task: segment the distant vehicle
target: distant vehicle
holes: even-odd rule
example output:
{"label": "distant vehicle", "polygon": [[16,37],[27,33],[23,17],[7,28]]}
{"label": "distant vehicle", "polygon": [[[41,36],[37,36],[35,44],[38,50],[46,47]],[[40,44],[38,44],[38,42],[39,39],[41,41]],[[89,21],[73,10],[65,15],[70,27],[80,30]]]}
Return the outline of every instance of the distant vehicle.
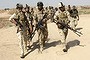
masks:
{"label": "distant vehicle", "polygon": [[9,8],[5,8],[4,10],[11,10]]}

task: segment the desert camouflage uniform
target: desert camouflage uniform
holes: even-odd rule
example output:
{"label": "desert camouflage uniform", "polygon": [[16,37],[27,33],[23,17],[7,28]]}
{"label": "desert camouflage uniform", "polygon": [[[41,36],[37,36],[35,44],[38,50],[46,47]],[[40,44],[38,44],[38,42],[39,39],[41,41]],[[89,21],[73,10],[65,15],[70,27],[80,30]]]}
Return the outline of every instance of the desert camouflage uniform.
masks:
{"label": "desert camouflage uniform", "polygon": [[49,9],[48,12],[48,16],[51,21],[52,23],[54,19],[55,10],[54,12],[54,9]]}
{"label": "desert camouflage uniform", "polygon": [[[31,12],[26,12],[25,14],[29,23],[29,29],[27,33],[28,33],[29,38],[30,38],[33,31],[33,14],[32,16]],[[28,42],[28,46],[27,44],[29,50],[30,47],[31,49],[32,40],[29,39]]]}
{"label": "desert camouflage uniform", "polygon": [[19,39],[19,42],[21,51],[21,55],[22,57],[27,50],[27,41],[29,40],[27,32],[28,32],[28,29],[26,23],[27,23],[27,19],[25,19],[25,16],[23,12],[21,12],[15,11],[17,12],[13,14],[9,19],[10,20],[15,19],[13,20],[18,20],[23,26],[23,30],[21,30],[21,29],[18,25],[17,28],[17,35]]}
{"label": "desert camouflage uniform", "polygon": [[74,30],[76,26],[77,26],[79,18],[77,9],[72,9],[70,12],[70,25]]}
{"label": "desert camouflage uniform", "polygon": [[33,14],[32,16],[31,12],[26,12],[25,14],[27,18],[28,22],[29,20],[30,30],[30,34],[33,30]]}
{"label": "desert camouflage uniform", "polygon": [[44,20],[43,24],[43,28],[41,30],[40,28],[37,30],[38,34],[38,38],[41,50],[42,50],[43,46],[44,47],[46,39],[47,39],[48,32],[47,29],[47,18],[44,19],[43,18],[43,17],[45,14],[44,10],[39,11],[38,9],[35,13],[36,13],[34,16],[36,23],[36,24],[42,19]]}
{"label": "desert camouflage uniform", "polygon": [[[63,11],[57,11],[55,14],[54,18],[56,22],[65,23],[63,24],[68,24],[69,20],[68,19],[68,14],[70,14],[66,11],[62,12]],[[64,27],[59,24],[57,24],[61,38],[60,40],[61,40],[63,47],[63,49],[66,49],[66,39],[68,32],[68,28],[64,26]]]}

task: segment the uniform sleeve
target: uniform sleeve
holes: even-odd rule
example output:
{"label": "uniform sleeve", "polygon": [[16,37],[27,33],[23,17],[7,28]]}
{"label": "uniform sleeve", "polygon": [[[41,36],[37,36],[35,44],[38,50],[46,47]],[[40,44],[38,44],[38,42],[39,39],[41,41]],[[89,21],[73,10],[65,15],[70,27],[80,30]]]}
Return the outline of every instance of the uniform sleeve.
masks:
{"label": "uniform sleeve", "polygon": [[57,17],[59,14],[59,12],[57,11],[54,16],[54,19],[57,19]]}
{"label": "uniform sleeve", "polygon": [[70,16],[70,13],[67,11],[66,10],[67,16]]}
{"label": "uniform sleeve", "polygon": [[70,13],[67,11],[66,11],[68,19],[67,18],[67,23],[70,23]]}
{"label": "uniform sleeve", "polygon": [[12,15],[11,16],[9,19],[9,21],[10,21],[17,16],[16,15],[15,13]]}
{"label": "uniform sleeve", "polygon": [[33,25],[37,26],[36,25],[37,23],[37,17],[36,10],[33,17]]}

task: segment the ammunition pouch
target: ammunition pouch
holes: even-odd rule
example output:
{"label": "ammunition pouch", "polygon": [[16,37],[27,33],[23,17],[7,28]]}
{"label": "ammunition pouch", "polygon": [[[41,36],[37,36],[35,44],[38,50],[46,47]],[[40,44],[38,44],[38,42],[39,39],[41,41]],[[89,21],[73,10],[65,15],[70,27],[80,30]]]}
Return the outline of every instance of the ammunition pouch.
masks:
{"label": "ammunition pouch", "polygon": [[76,18],[78,17],[74,16],[71,15],[72,18]]}

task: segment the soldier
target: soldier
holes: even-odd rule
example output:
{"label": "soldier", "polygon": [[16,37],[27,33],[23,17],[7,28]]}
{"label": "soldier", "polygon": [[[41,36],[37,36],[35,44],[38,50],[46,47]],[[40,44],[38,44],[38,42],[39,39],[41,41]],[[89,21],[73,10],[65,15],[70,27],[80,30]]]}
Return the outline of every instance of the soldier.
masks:
{"label": "soldier", "polygon": [[45,42],[47,38],[48,33],[47,28],[47,16],[45,12],[44,13],[43,3],[42,2],[38,2],[37,5],[37,10],[34,15],[34,20],[35,18],[37,28],[38,36],[39,46],[40,44],[39,52],[43,52],[42,51],[45,45]]}
{"label": "soldier", "polygon": [[77,26],[79,19],[78,11],[74,5],[72,9],[70,12],[70,19],[71,23],[70,23],[72,28],[75,29],[76,25]]}
{"label": "soldier", "polygon": [[59,11],[58,10],[57,6],[56,8],[55,6],[55,12]]}
{"label": "soldier", "polygon": [[69,4],[68,7],[67,11],[70,13],[71,11],[71,6]]}
{"label": "soldier", "polygon": [[[26,8],[25,9],[26,13],[25,14],[29,23],[29,28],[30,28],[28,32],[29,37],[30,37],[33,31],[33,16],[29,10],[30,10],[30,8],[26,3]],[[28,47],[30,47],[30,44],[31,40],[29,40],[29,42],[27,43],[29,43]]]}
{"label": "soldier", "polygon": [[45,7],[45,12],[48,12],[48,7]]}
{"label": "soldier", "polygon": [[49,6],[48,15],[48,16],[51,21],[52,23],[54,19],[54,17],[53,19],[55,12],[52,6]]}
{"label": "soldier", "polygon": [[[69,23],[68,16],[69,13],[66,11],[65,12],[65,7],[66,6],[62,5],[61,1],[59,4],[59,8],[58,13],[57,11],[54,17],[55,20],[57,24],[61,38],[61,42],[63,46],[63,51],[66,52],[67,52],[66,45],[66,38],[68,33],[68,29],[65,25],[64,27],[64,24],[68,24]],[[60,23],[61,23],[61,24],[60,25]]]}
{"label": "soldier", "polygon": [[34,11],[32,7],[31,10],[32,11],[30,11],[33,16],[34,16]]}
{"label": "soldier", "polygon": [[26,18],[25,13],[24,11],[23,13],[23,5],[21,4],[17,4],[16,7],[17,11],[8,19],[17,26],[17,35],[19,39],[20,46],[21,52],[21,56],[19,57],[24,58],[24,55],[27,50],[27,41],[29,40],[28,37],[27,33],[28,29],[28,24],[29,24]]}

